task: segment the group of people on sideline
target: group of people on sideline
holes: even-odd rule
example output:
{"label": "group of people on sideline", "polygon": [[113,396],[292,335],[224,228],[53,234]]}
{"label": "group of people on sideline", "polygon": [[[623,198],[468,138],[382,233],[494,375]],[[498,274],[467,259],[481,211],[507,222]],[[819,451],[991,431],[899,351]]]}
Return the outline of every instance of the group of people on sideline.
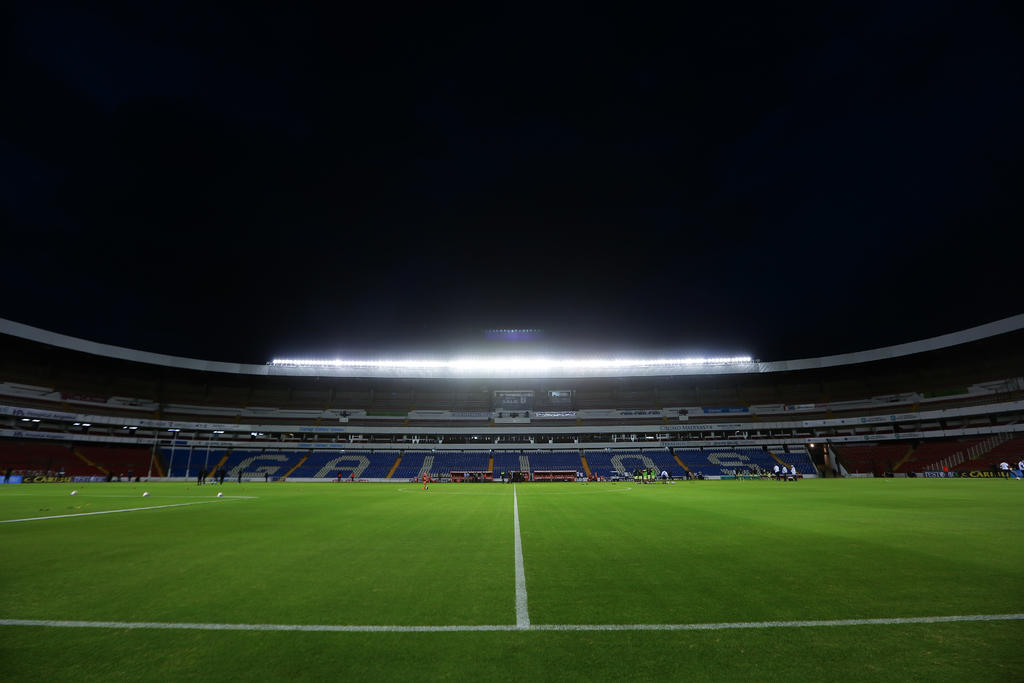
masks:
{"label": "group of people on sideline", "polygon": [[796,467],[792,465],[789,466],[776,464],[773,469],[773,474],[772,478],[776,480],[782,480],[795,481],[798,479],[798,475]]}

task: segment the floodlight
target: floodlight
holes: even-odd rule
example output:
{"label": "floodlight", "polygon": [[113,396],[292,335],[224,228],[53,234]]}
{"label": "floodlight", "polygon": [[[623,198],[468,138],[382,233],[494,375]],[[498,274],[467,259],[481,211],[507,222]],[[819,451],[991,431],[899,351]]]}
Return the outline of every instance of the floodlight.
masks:
{"label": "floodlight", "polygon": [[311,368],[359,369],[393,371],[441,372],[459,375],[476,374],[511,374],[520,375],[577,372],[589,373],[638,371],[642,372],[657,371],[661,373],[710,366],[722,366],[752,364],[753,359],[748,356],[729,357],[698,357],[641,359],[633,358],[565,358],[561,359],[541,357],[467,357],[443,360],[403,359],[396,360],[322,359],[274,359],[269,365],[280,367]]}

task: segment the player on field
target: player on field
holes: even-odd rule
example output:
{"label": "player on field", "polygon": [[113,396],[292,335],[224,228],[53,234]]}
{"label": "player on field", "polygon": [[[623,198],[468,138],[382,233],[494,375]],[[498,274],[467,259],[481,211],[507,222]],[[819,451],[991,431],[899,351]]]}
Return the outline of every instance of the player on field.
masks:
{"label": "player on field", "polygon": [[423,486],[423,490],[428,490],[429,476],[426,472],[422,476]]}

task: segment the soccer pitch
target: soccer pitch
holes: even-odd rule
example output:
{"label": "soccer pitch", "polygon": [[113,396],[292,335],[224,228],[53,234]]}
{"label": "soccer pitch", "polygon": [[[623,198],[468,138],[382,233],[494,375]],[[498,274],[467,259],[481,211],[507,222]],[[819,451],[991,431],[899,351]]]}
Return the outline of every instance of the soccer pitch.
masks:
{"label": "soccer pitch", "polygon": [[433,484],[289,484],[57,484],[0,486],[0,676],[5,680],[353,679],[358,680],[766,680],[1021,680],[1024,663],[1024,483],[1006,480],[880,480],[712,481],[665,484]]}

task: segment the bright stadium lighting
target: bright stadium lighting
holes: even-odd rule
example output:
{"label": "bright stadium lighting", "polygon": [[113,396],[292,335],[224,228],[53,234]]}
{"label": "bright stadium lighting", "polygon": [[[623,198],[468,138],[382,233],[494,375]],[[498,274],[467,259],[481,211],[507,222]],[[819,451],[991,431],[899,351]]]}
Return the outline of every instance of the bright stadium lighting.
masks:
{"label": "bright stadium lighting", "polygon": [[684,369],[705,366],[741,365],[753,363],[753,359],[748,356],[704,357],[637,359],[606,359],[597,358],[571,359],[531,358],[527,357],[461,358],[446,360],[426,360],[408,359],[404,360],[316,359],[275,359],[269,364],[276,367],[393,370],[432,371],[445,371],[457,374],[484,373],[511,373],[520,374],[577,371],[622,371],[652,369]]}

